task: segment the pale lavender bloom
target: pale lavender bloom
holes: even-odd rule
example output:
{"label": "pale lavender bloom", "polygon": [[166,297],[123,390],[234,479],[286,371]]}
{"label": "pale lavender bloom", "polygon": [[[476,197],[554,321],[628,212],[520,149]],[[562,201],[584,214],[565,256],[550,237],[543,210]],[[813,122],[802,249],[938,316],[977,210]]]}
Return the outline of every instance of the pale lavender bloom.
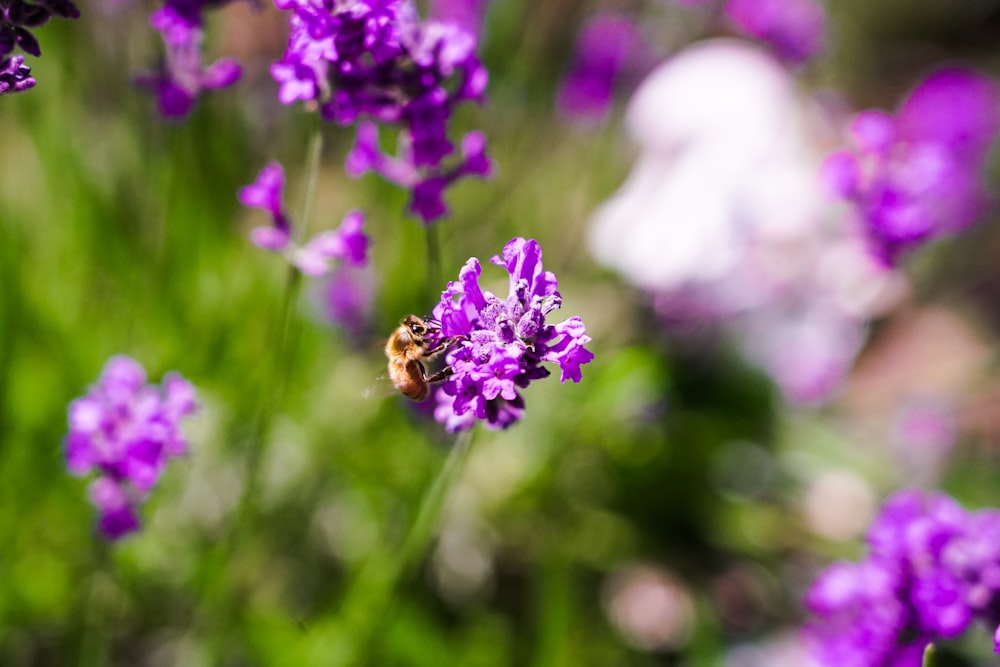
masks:
{"label": "pale lavender bloom", "polygon": [[590,340],[579,317],[572,317],[556,324],[546,323],[547,315],[561,306],[555,275],[543,269],[538,241],[515,238],[505,245],[501,256],[492,257],[492,263],[506,268],[509,273],[509,295],[504,299],[480,288],[479,281],[481,267],[477,258],[470,258],[461,271],[458,282],[450,282],[433,314],[440,323],[441,340],[453,340],[445,359],[452,373],[441,385],[435,417],[452,431],[471,426],[470,414],[494,428],[505,428],[521,418],[525,403],[518,390],[526,388],[531,381],[547,377],[551,372],[540,364],[545,361],[557,364],[561,371],[561,382],[581,380],[580,366],[591,361],[595,355],[584,347]]}
{"label": "pale lavender bloom", "polygon": [[562,113],[570,117],[593,122],[603,119],[610,109],[613,94],[617,83],[630,67],[634,71],[645,53],[643,36],[641,32],[628,16],[608,13],[595,16],[586,22],[578,34],[569,71],[561,84],[557,100],[558,107]]}
{"label": "pale lavender bloom", "polygon": [[438,21],[455,23],[470,34],[478,36],[482,28],[484,15],[489,0],[430,0],[430,17]]}
{"label": "pale lavender bloom", "polygon": [[804,631],[814,657],[823,665],[871,667],[918,664],[923,647],[930,642],[958,637],[977,619],[994,628],[1000,618],[1000,510],[968,512],[945,494],[906,490],[889,498],[867,534],[871,553],[859,563],[837,563],[819,575],[805,596],[805,605],[816,617]]}
{"label": "pale lavender bloom", "polygon": [[326,284],[321,287],[317,295],[318,306],[323,315],[333,323],[351,334],[355,342],[361,342],[365,333],[372,321],[373,309],[377,280],[371,265],[355,266],[345,262],[337,265],[330,274]]}
{"label": "pale lavender bloom", "polygon": [[824,12],[821,6],[811,0],[729,0],[725,9],[726,15],[735,26],[747,34],[768,43],[780,57],[793,63],[803,63],[823,47]]}
{"label": "pale lavender bloom", "polygon": [[91,497],[100,512],[99,530],[110,539],[117,539],[139,528],[138,507],[146,498],[164,470],[169,459],[187,453],[187,444],[180,427],[180,420],[197,409],[193,386],[176,373],[167,374],[161,386],[147,384],[145,371],[139,363],[126,356],[116,356],[108,361],[98,381],[85,396],[75,400],[69,406],[69,431],[65,441],[68,470],[75,475],[84,475],[96,468],[100,476],[91,487]]}
{"label": "pale lavender bloom", "polygon": [[289,261],[304,274],[315,277],[328,274],[338,259],[352,266],[364,266],[367,262],[367,250],[371,240],[363,232],[364,214],[359,211],[350,212],[343,219],[339,229],[320,232],[300,246],[293,242],[290,218],[285,211],[283,203],[284,171],[280,163],[271,162],[263,168],[253,183],[240,189],[237,197],[244,206],[263,209],[271,216],[272,225],[257,227],[250,231],[251,242],[262,249],[283,253]]}
{"label": "pale lavender bloom", "polygon": [[367,248],[370,240],[362,231],[364,220],[364,214],[358,211],[352,211],[344,217],[338,230],[321,232],[314,236],[306,243],[292,253],[291,262],[305,274],[313,277],[325,275],[331,270],[335,261],[340,260],[354,267],[364,266],[367,262]]}
{"label": "pale lavender bloom", "polygon": [[903,103],[895,116],[879,111],[865,111],[855,116],[850,127],[851,149],[839,151],[826,158],[821,174],[832,192],[850,202],[868,233],[874,255],[887,264],[894,264],[902,254],[930,240],[961,231],[983,217],[993,203],[983,175],[987,151],[1000,131],[1000,90],[994,80],[966,69],[952,68],[937,71],[924,80]]}

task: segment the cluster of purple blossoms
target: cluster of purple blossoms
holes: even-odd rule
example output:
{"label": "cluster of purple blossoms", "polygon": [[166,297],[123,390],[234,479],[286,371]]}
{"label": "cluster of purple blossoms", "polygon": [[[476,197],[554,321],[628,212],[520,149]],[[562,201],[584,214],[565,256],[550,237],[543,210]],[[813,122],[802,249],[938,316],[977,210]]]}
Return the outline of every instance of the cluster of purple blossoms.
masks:
{"label": "cluster of purple blossoms", "polygon": [[331,271],[334,260],[341,260],[352,266],[362,266],[366,264],[369,239],[362,231],[364,216],[362,212],[356,211],[347,214],[337,230],[320,232],[300,247],[293,242],[290,219],[283,207],[284,171],[280,163],[272,162],[262,169],[253,183],[240,189],[237,197],[244,206],[263,209],[271,215],[272,225],[254,228],[250,234],[251,242],[262,249],[283,253],[291,263],[308,276],[322,276]]}
{"label": "cluster of purple blossoms", "polygon": [[136,83],[156,95],[159,110],[162,116],[171,119],[183,119],[192,109],[196,99],[202,91],[225,88],[235,83],[242,74],[241,65],[230,59],[221,59],[207,67],[202,67],[202,43],[204,38],[203,11],[225,5],[229,0],[167,0],[164,6],[150,16],[150,25],[162,34],[166,50],[162,67],[156,72],[142,74],[136,77]]}
{"label": "cluster of purple blossoms", "polygon": [[805,595],[805,605],[816,617],[803,631],[809,650],[820,664],[841,667],[889,667],[918,664],[927,643],[958,637],[977,619],[993,629],[1000,621],[1000,510],[966,511],[946,494],[908,490],[899,492],[887,500],[868,532],[869,556],[860,562],[843,562],[832,565],[820,574]]}
{"label": "cluster of purple blossoms", "polygon": [[396,158],[380,156],[376,131],[359,127],[359,145],[352,170],[355,174],[372,169],[414,191],[409,209],[429,224],[447,212],[439,193],[459,176],[470,174],[485,175],[489,171],[479,138],[467,136],[462,149],[469,143],[480,144],[472,157],[467,152],[461,165],[449,168],[443,163],[456,151],[448,136],[448,126],[455,107],[466,100],[481,102],[489,75],[476,56],[476,35],[455,22],[431,19],[421,22],[411,0],[275,0],[277,8],[291,11],[289,41],[282,59],[271,66],[272,77],[280,84],[279,100],[287,105],[301,100],[317,107],[323,119],[347,126],[366,116],[380,123],[402,125]]}
{"label": "cluster of purple blossoms", "polygon": [[903,103],[895,116],[879,111],[866,111],[856,115],[849,129],[854,149],[835,152],[823,163],[823,178],[832,191],[851,203],[869,237],[873,253],[888,265],[893,265],[901,254],[929,240],[961,231],[980,219],[993,203],[984,180],[984,166],[988,150],[1000,131],[1000,89],[991,78],[963,69],[951,68],[934,72],[917,87]]}
{"label": "cluster of purple blossoms", "polygon": [[113,540],[140,529],[138,506],[144,501],[164,470],[169,459],[186,453],[186,443],[180,428],[180,420],[197,409],[193,386],[178,374],[168,373],[160,386],[146,384],[146,374],[141,365],[127,356],[116,356],[109,360],[97,382],[86,395],[73,401],[68,408],[69,432],[65,441],[68,470],[75,475],[84,475],[96,468],[100,475],[90,486],[90,495],[100,514],[99,529],[108,538]]}
{"label": "cluster of purple blossoms", "polygon": [[460,272],[458,282],[450,282],[433,314],[439,322],[441,339],[454,341],[446,355],[446,362],[453,372],[436,391],[435,418],[453,432],[471,427],[479,418],[494,428],[505,428],[521,418],[525,403],[518,390],[527,387],[531,381],[547,377],[551,372],[540,364],[544,361],[559,364],[562,382],[581,380],[580,366],[591,361],[595,356],[583,346],[591,340],[580,318],[574,316],[556,324],[548,324],[545,318],[562,304],[553,272],[543,270],[541,249],[537,241],[514,238],[505,245],[501,256],[493,256],[491,262],[509,271],[510,293],[505,300],[480,288],[481,267],[477,258],[470,258]]}
{"label": "cluster of purple blossoms", "polygon": [[13,51],[18,48],[30,55],[38,57],[42,54],[40,44],[30,30],[44,24],[52,17],[69,18],[74,19],[80,16],[79,10],[71,0],[44,0],[34,4],[18,0],[0,0],[0,95],[25,91],[35,86],[37,82],[30,75],[30,68],[24,62],[23,56],[12,56]]}

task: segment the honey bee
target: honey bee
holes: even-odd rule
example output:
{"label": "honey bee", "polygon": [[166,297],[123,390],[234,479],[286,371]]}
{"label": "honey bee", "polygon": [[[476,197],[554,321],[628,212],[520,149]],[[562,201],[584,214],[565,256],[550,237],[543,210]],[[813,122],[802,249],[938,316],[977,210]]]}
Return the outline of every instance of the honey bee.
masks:
{"label": "honey bee", "polygon": [[422,401],[427,398],[430,390],[430,384],[445,380],[454,373],[450,366],[428,376],[423,362],[438,355],[455,342],[454,338],[442,340],[432,346],[428,339],[435,334],[440,332],[440,327],[415,315],[408,315],[388,339],[385,346],[385,353],[388,359],[388,374],[397,389],[405,396],[415,401]]}

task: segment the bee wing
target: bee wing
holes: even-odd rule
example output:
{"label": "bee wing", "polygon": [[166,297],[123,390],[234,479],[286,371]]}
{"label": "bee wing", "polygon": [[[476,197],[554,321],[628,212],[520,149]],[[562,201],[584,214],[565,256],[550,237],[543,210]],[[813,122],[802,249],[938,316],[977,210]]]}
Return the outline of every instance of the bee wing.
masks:
{"label": "bee wing", "polygon": [[399,393],[391,379],[387,375],[383,373],[374,378],[372,382],[362,388],[361,393],[363,398],[368,399],[384,399]]}

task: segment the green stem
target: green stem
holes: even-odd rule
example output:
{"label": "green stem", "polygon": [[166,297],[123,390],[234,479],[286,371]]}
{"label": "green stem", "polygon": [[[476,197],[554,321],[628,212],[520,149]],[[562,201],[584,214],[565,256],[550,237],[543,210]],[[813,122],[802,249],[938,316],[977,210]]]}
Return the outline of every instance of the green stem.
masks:
{"label": "green stem", "polygon": [[300,218],[301,222],[299,236],[299,240],[304,240],[307,236],[310,217],[315,195],[322,152],[323,140],[321,121],[316,117],[316,126],[307,150],[306,186]]}
{"label": "green stem", "polygon": [[[203,614],[208,619],[211,607],[220,607],[224,624],[233,622],[239,606],[238,591],[232,591],[227,600],[224,594],[226,585],[234,583],[226,576],[226,569],[237,547],[251,531],[256,508],[261,465],[264,456],[266,439],[285,391],[290,367],[294,364],[295,312],[302,285],[302,274],[289,263],[286,275],[284,291],[275,327],[272,331],[273,341],[269,364],[264,374],[259,400],[246,449],[245,483],[230,531],[215,551],[215,556],[206,570],[208,589]],[[307,152],[306,183],[299,234],[304,236],[313,202],[322,149],[322,133],[318,123]],[[226,633],[215,627],[212,631],[216,659],[225,651]]]}
{"label": "green stem", "polygon": [[407,579],[427,550],[438,528],[442,511],[452,488],[459,477],[470,450],[473,428],[459,434],[444,464],[423,495],[409,530],[399,547],[380,551],[372,554],[348,589],[340,610],[341,633],[339,633],[336,660],[330,661],[331,653],[320,651],[313,657],[318,664],[344,666],[370,664],[370,656],[366,655],[378,630],[389,610],[389,603],[399,585]]}
{"label": "green stem", "polygon": [[107,638],[108,622],[104,588],[107,584],[103,577],[113,578],[110,546],[98,537],[97,551],[94,566],[89,576],[89,582],[82,593],[81,607],[84,626],[80,649],[78,655],[80,667],[104,667],[109,664],[109,650]]}
{"label": "green stem", "polygon": [[427,290],[428,302],[433,304],[437,301],[443,286],[439,284],[441,263],[440,258],[440,242],[436,224],[425,225],[426,254],[427,258],[427,275],[428,285]]}

